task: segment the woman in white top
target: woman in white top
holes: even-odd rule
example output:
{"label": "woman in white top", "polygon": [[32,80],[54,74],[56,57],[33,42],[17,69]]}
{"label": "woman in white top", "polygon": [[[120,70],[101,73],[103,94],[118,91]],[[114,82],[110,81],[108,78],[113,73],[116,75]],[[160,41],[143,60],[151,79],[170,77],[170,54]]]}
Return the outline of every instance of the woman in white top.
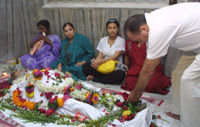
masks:
{"label": "woman in white top", "polygon": [[108,74],[101,74],[101,73],[97,71],[98,66],[105,62],[109,61],[110,60],[115,60],[120,62],[118,63],[122,63],[123,61],[123,55],[122,55],[125,50],[125,40],[119,36],[118,37],[119,29],[119,22],[115,19],[111,19],[106,23],[106,27],[108,34],[108,36],[101,38],[99,43],[97,47],[97,49],[99,52],[97,58],[92,60],[91,65],[90,63],[86,64],[83,65],[83,70],[87,77],[87,80],[91,80],[95,82],[98,82],[107,84],[111,84],[120,83],[124,80],[125,74],[125,72],[121,70],[117,70]]}

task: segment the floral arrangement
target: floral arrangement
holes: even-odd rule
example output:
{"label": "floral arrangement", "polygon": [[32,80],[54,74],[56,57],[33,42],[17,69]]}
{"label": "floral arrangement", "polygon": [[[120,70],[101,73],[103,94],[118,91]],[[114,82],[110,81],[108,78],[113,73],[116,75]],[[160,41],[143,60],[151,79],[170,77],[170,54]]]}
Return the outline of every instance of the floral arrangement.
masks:
{"label": "floral arrangement", "polygon": [[[35,77],[40,77],[44,75],[47,76],[47,80],[51,78],[51,72],[47,69],[44,70],[36,71],[33,72],[29,71],[25,77],[16,80],[14,83],[19,83],[25,79],[26,79],[28,83],[25,88],[27,93],[34,92],[34,87],[37,87],[41,92],[40,97],[44,96],[48,101],[48,103],[44,103],[43,101],[35,102],[31,102],[23,98],[22,97],[22,92],[18,87],[15,91],[14,89],[12,98],[2,99],[0,101],[1,107],[13,110],[17,113],[13,116],[19,117],[25,119],[30,122],[34,122],[47,123],[52,122],[58,124],[75,125],[84,124],[90,127],[97,126],[105,126],[112,122],[113,120],[117,119],[121,122],[128,121],[134,118],[137,113],[144,109],[146,105],[141,103],[141,101],[134,105],[130,104],[126,104],[125,102],[129,94],[125,93],[117,92],[119,93],[101,92],[101,93],[94,90],[86,88],[84,85],[76,81],[70,82],[69,78],[65,77],[63,73],[55,71],[54,76],[59,80],[61,79],[64,84],[60,86],[55,85],[47,86],[39,79],[35,80]],[[67,114],[65,115],[56,113],[56,109],[63,106],[65,101],[70,98],[74,98],[75,99],[91,105],[100,105],[104,108],[105,115],[95,120],[89,119],[80,115],[71,116]],[[58,93],[64,95],[60,99],[57,95]],[[65,84],[65,80],[67,80],[71,83]]]}
{"label": "floral arrangement", "polygon": [[33,85],[29,83],[28,84],[25,88],[26,93],[27,97],[32,98],[34,95],[34,85]]}
{"label": "floral arrangement", "polygon": [[41,80],[43,75],[42,71],[38,69],[34,69],[33,71],[34,79],[37,80]]}
{"label": "floral arrangement", "polygon": [[[68,77],[64,75],[65,74],[56,70],[55,69],[54,73],[50,73],[52,72],[47,68],[48,69],[38,70],[36,69],[32,71],[29,71],[26,75],[26,77],[21,77],[23,78],[18,79],[15,81],[13,81],[13,84],[17,84],[22,81],[26,78],[26,80],[30,83],[35,85],[40,91],[44,92],[48,92],[63,93],[63,89],[67,86],[71,85],[75,82],[74,81],[72,78],[68,78]],[[46,82],[42,80],[41,79],[42,79],[41,75],[45,75],[47,78]],[[53,79],[51,80],[56,82],[55,84],[54,82],[51,84],[53,85],[49,85],[50,82],[49,81],[51,79]],[[39,75],[40,75],[39,78],[40,80],[37,80],[38,76]]]}
{"label": "floral arrangement", "polygon": [[12,99],[15,105],[20,106],[18,107],[22,107],[26,109],[27,109],[27,108],[31,110],[34,110],[34,106],[37,104],[33,102],[30,102],[22,98],[21,95],[22,91],[18,90],[20,89],[18,88],[15,90],[14,90]]}

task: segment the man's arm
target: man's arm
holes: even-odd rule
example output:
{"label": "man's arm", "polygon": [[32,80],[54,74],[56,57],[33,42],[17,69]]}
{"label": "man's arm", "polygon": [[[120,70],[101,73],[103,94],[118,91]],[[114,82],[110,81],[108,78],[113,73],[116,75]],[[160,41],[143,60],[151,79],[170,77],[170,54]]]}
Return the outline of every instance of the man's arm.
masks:
{"label": "man's arm", "polygon": [[127,104],[129,101],[129,103],[133,103],[137,102],[142,95],[145,88],[152,76],[154,72],[156,67],[159,65],[160,61],[161,58],[157,58],[152,60],[150,60],[146,58],[142,69],[139,75],[139,78],[134,89],[130,94],[127,100]]}

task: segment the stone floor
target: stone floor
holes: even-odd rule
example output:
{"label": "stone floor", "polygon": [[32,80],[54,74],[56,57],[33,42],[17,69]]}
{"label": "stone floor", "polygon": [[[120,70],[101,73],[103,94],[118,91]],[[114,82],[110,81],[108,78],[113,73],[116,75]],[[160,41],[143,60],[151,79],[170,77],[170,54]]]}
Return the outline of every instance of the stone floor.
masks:
{"label": "stone floor", "polygon": [[[168,112],[170,111],[171,103],[172,92],[170,91],[167,95],[163,95],[151,93],[148,93],[144,92],[143,97],[150,97],[158,99],[164,100],[164,104],[163,102],[160,106],[163,110],[164,112]],[[121,84],[117,84],[113,85],[107,84],[96,83],[91,81],[82,81],[85,82],[96,85],[97,86],[110,89],[121,91],[123,91],[120,87]],[[0,64],[0,75],[1,75],[3,71],[8,71],[9,73],[9,68],[7,64],[1,63]],[[178,120],[174,120],[174,124],[173,122],[172,127],[179,127],[180,121]],[[19,69],[24,69],[22,65],[20,64],[19,64],[14,68]],[[23,75],[22,73],[21,75]]]}

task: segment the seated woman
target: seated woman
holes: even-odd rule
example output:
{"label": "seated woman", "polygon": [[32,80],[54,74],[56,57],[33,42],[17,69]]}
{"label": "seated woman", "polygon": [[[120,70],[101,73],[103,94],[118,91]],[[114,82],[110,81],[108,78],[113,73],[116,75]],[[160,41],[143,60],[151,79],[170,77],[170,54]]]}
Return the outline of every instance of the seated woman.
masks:
{"label": "seated woman", "polygon": [[121,64],[123,61],[123,59],[122,54],[125,49],[125,40],[119,36],[118,37],[119,27],[119,22],[115,19],[111,19],[106,23],[106,27],[108,34],[108,36],[101,38],[101,39],[97,47],[98,52],[99,51],[98,55],[96,59],[93,59],[91,64],[87,63],[88,64],[83,65],[83,70],[84,72],[87,76],[87,80],[91,80],[95,82],[98,82],[107,84],[111,84],[120,83],[124,80],[125,74],[125,72],[121,70],[117,70],[112,72],[108,74],[101,74],[101,73],[97,71],[98,66],[107,61],[111,60],[115,60],[120,62]]}
{"label": "seated woman", "polygon": [[52,68],[57,68],[58,70],[63,72],[70,77],[72,77],[77,80],[79,78],[83,80],[86,80],[86,77],[82,70],[82,65],[90,61],[94,56],[94,50],[91,44],[89,39],[85,36],[81,34],[76,33],[74,28],[73,24],[69,23],[65,23],[63,26],[64,33],[66,37],[62,42],[61,47],[61,53],[58,61],[54,61],[51,65]]}
{"label": "seated woman", "polygon": [[[58,35],[52,33],[50,29],[50,25],[48,21],[46,20],[42,20],[37,23],[38,30],[39,28],[39,33],[33,40],[30,44],[30,46],[32,47],[32,51],[31,49],[30,54],[24,55],[21,58],[22,65],[26,68],[31,70],[36,69],[40,69],[47,68],[51,66],[52,61],[57,60],[59,56],[59,52],[61,48],[61,43],[60,39]],[[36,47],[36,43],[37,44],[39,43],[41,44],[40,47]]]}
{"label": "seated woman", "polygon": [[[132,91],[134,88],[136,84],[145,59],[146,57],[146,44],[139,44],[130,40],[128,40],[126,41],[125,50],[125,54],[124,52],[125,58],[125,66],[126,64],[128,68],[129,67],[125,81],[125,83],[120,87],[123,89],[128,91]],[[159,65],[156,69],[150,81],[147,85],[145,89],[146,92],[148,92],[164,94],[164,95],[168,93],[169,91],[167,88],[169,87],[171,83],[170,79],[163,74],[161,65]]]}

